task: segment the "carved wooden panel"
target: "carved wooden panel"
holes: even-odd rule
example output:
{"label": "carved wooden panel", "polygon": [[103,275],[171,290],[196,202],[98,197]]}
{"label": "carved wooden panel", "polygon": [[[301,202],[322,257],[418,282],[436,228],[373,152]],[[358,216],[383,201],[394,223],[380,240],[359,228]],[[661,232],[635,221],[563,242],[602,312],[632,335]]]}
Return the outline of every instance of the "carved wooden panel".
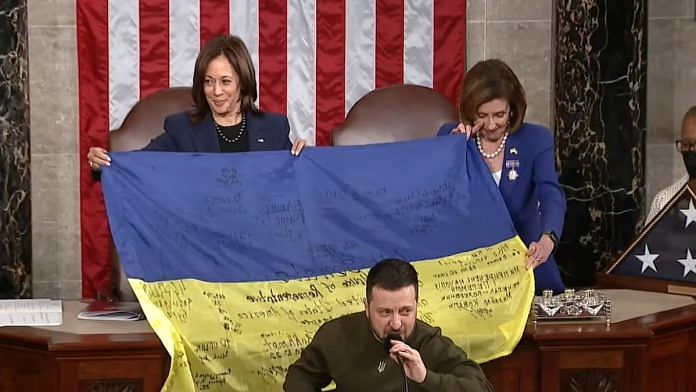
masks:
{"label": "carved wooden panel", "polygon": [[610,372],[591,370],[586,371],[582,371],[562,372],[560,390],[572,392],[616,392],[620,391],[618,379],[620,374],[614,372]]}
{"label": "carved wooden panel", "polygon": [[123,380],[85,380],[80,382],[80,392],[143,392],[143,379],[125,379]]}

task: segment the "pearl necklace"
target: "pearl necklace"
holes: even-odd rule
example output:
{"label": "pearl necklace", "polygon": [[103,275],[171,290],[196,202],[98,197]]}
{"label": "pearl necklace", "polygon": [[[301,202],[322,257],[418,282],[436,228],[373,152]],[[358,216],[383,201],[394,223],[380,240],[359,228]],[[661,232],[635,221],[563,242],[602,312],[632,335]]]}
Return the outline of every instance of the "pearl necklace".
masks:
{"label": "pearl necklace", "polygon": [[484,151],[480,140],[481,140],[480,136],[477,135],[476,139],[477,147],[482,156],[487,159],[493,159],[503,151],[505,146],[508,135],[509,135],[507,131],[506,131],[503,136],[502,140],[496,151],[495,151],[491,153],[487,153]]}
{"label": "pearl necklace", "polygon": [[216,130],[216,131],[221,138],[223,140],[227,143],[231,144],[236,142],[240,139],[244,132],[246,127],[246,116],[244,112],[242,112],[241,117],[242,115],[241,125],[240,129],[237,135],[232,139],[231,139],[224,135],[225,134],[221,131],[220,127],[216,121],[214,121],[214,126]]}

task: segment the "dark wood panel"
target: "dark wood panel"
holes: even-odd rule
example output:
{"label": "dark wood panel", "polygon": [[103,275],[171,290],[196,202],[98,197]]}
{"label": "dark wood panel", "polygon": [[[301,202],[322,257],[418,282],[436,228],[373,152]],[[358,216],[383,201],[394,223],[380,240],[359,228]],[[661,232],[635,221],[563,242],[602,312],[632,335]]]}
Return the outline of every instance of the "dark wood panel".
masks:
{"label": "dark wood panel", "polygon": [[130,391],[149,392],[159,391],[167,375],[169,364],[169,357],[154,333],[83,335],[64,333],[35,328],[0,328],[0,392],[28,391],[26,392],[77,391],[112,391],[125,392]]}
{"label": "dark wood panel", "polygon": [[38,392],[49,391],[53,389],[58,381],[58,373],[57,368],[47,353],[35,352],[4,345],[0,347],[0,392],[13,392],[17,391]]}
{"label": "dark wood panel", "polygon": [[539,390],[538,367],[539,369],[538,350],[532,345],[520,344],[511,355],[482,364],[481,367],[496,391],[508,391],[535,392]]}
{"label": "dark wood panel", "polygon": [[93,380],[80,382],[79,392],[144,392],[145,390],[143,384],[142,379],[131,379],[129,380],[120,380],[116,381],[110,380]]}
{"label": "dark wood panel", "polygon": [[665,336],[657,336],[652,343],[650,347],[650,357],[649,372],[655,376],[649,378],[650,391],[696,392],[696,372],[694,367],[696,352],[696,332],[692,331],[684,333],[675,333]]}
{"label": "dark wood panel", "polygon": [[619,372],[613,371],[603,371],[591,370],[583,371],[574,370],[570,371],[562,371],[559,390],[573,392],[618,392],[620,389],[620,376]]}

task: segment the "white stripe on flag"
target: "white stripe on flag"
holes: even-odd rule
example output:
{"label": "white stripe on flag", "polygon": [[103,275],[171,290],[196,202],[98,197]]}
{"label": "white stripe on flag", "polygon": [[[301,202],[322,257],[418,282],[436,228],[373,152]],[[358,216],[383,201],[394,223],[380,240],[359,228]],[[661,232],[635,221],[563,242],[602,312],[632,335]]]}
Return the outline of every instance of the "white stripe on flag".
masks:
{"label": "white stripe on flag", "polygon": [[140,99],[140,84],[139,79],[140,71],[139,20],[139,0],[108,0],[108,22],[109,34],[108,38],[109,52],[108,66],[109,78],[109,129],[117,129],[130,109]]}
{"label": "white stripe on flag", "polygon": [[316,66],[316,28],[315,24],[316,18],[315,0],[289,0],[287,11],[287,112],[291,128],[291,139],[303,138],[311,145],[315,145],[316,105],[315,100]]}
{"label": "white stripe on flag", "polygon": [[170,0],[169,5],[169,17],[170,79],[169,81],[170,87],[187,86],[191,86],[196,58],[199,50],[200,34],[200,5],[198,0],[189,0],[185,1],[175,0]]}
{"label": "white stripe on flag", "polygon": [[421,85],[433,88],[434,28],[434,1],[406,0],[404,4],[404,83]]}
{"label": "white stripe on flag", "polygon": [[346,91],[345,102],[345,109],[346,115],[356,101],[375,87],[375,53],[376,31],[376,7],[375,0],[365,0],[360,2],[347,0],[346,5],[346,39],[345,62],[345,87]]}
{"label": "white stripe on flag", "polygon": [[[258,4],[257,0],[230,0],[229,6],[230,12],[230,30],[231,34],[239,36],[245,43],[250,53],[256,72],[257,93],[259,90],[259,44]],[[257,105],[259,104],[257,98]]]}

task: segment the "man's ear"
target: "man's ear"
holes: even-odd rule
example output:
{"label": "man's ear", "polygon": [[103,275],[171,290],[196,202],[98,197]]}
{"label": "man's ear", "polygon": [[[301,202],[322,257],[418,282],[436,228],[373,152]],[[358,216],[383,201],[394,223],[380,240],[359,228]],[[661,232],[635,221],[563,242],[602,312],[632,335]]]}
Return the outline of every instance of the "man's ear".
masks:
{"label": "man's ear", "polygon": [[367,317],[369,318],[369,303],[366,297],[364,300],[365,312]]}

